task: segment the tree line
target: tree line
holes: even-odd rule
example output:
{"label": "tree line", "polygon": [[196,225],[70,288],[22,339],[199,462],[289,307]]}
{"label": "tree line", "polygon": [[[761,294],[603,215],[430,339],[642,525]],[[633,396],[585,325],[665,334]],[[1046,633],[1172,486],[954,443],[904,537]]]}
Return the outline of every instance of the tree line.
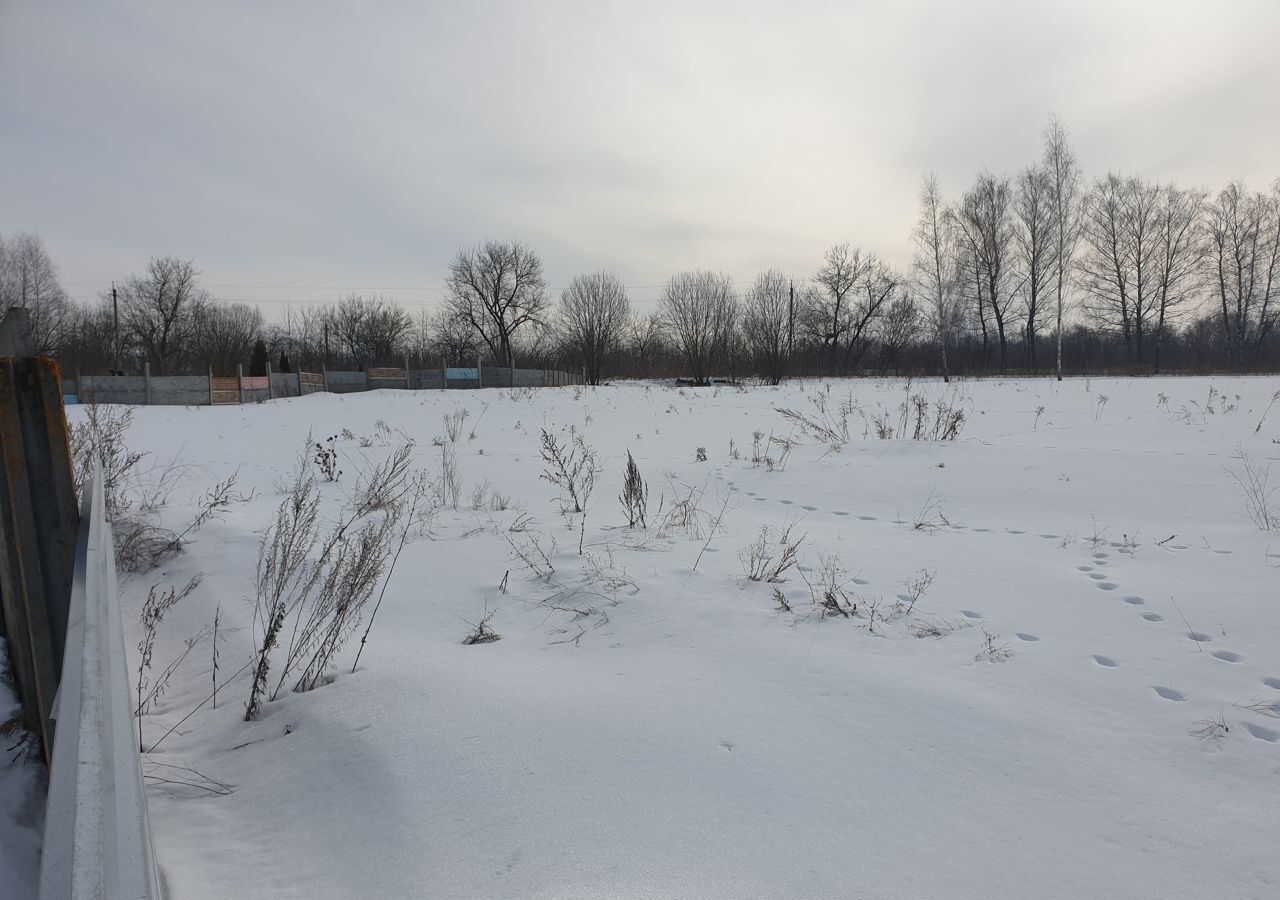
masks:
{"label": "tree line", "polygon": [[869,373],[964,374],[1208,371],[1275,371],[1280,360],[1280,178],[1263,192],[1234,180],[1216,193],[1114,172],[1086,180],[1061,123],[1052,119],[1044,130],[1042,157],[1014,174],[980,173],[958,197],[946,198],[933,172],[922,176],[911,265],[900,270],[869,250],[842,242],[827,249],[811,274],[798,279],[770,269],[742,287],[723,273],[697,269],[675,274],[664,284],[654,312],[638,315],[621,280],[609,271],[579,275],[553,300],[538,253],[520,242],[491,241],[459,252],[449,265],[440,307],[414,316],[390,298],[350,293],[333,303],[292,307],[271,323],[249,304],[219,301],[202,288],[193,261],[158,256],[87,306],[70,301],[38,236],[25,233],[0,238],[0,309],[26,307],[36,348],[83,372],[136,371],[146,362],[154,373],[229,372],[248,362],[260,369],[268,356],[280,370],[393,365],[513,365],[580,369],[593,385],[609,377],[684,376],[699,384],[754,375],[774,384],[789,376]]}

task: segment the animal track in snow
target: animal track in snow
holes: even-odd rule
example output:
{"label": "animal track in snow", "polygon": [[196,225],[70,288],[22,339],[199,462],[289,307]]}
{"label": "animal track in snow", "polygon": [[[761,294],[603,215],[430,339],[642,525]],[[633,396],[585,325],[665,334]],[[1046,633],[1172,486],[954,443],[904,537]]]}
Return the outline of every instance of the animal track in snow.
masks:
{"label": "animal track in snow", "polygon": [[1272,729],[1246,722],[1242,723],[1244,728],[1254,737],[1258,739],[1273,743],[1280,741],[1280,734]]}
{"label": "animal track in snow", "polygon": [[850,512],[844,511],[834,511],[833,514],[837,516],[848,516]]}
{"label": "animal track in snow", "polygon": [[1096,582],[1096,587],[1105,591],[1111,591],[1116,589],[1117,585],[1114,583],[1106,581]]}
{"label": "animal track in snow", "polygon": [[1094,570],[1094,567],[1090,565],[1081,565],[1076,567],[1078,570],[1084,572],[1090,572]]}
{"label": "animal track in snow", "polygon": [[1041,639],[1036,635],[1029,633],[1018,632],[1015,636],[1019,639],[1026,642],[1037,642]]}
{"label": "animal track in snow", "polygon": [[1265,677],[1261,680],[1263,684],[1273,689],[1280,690],[1280,678],[1270,677]]}
{"label": "animal track in snow", "polygon": [[755,501],[766,501],[769,499],[764,497],[758,496],[754,496],[753,499]]}
{"label": "animal track in snow", "polygon": [[970,619],[980,619],[983,617],[981,613],[975,611],[969,610],[961,610],[962,615]]}
{"label": "animal track in snow", "polygon": [[1143,619],[1150,622],[1160,622],[1164,621],[1163,617],[1157,613],[1151,612],[1141,614]]}
{"label": "animal track in snow", "polygon": [[1213,651],[1210,655],[1217,659],[1228,663],[1237,664],[1244,661],[1244,655],[1226,650]]}
{"label": "animal track in snow", "polygon": [[808,506],[806,505],[801,508],[807,511],[816,511],[818,507],[812,506]]}
{"label": "animal track in snow", "polygon": [[1115,660],[1109,657],[1099,655],[1095,655],[1091,658],[1100,666],[1110,668],[1114,668],[1119,666],[1119,663]]}
{"label": "animal track in snow", "polygon": [[851,579],[852,583],[861,586],[865,586],[871,583],[866,579],[856,577]]}
{"label": "animal track in snow", "polygon": [[1014,535],[1019,535],[1027,533],[1022,530],[1011,529],[1007,529],[1007,533]]}
{"label": "animal track in snow", "polygon": [[1216,550],[1211,551],[1218,555],[1230,555],[1235,551],[1227,550],[1223,550],[1220,549]]}
{"label": "animal track in snow", "polygon": [[781,503],[785,505],[791,505],[795,502],[794,501],[785,499],[778,501]]}
{"label": "animal track in snow", "polygon": [[[1133,605],[1144,605],[1145,601],[1143,598],[1135,595],[1130,595],[1123,598],[1124,602]],[[1159,620],[1157,619],[1152,621]]]}
{"label": "animal track in snow", "polygon": [[974,528],[973,531],[980,533],[988,533],[992,530],[988,528]]}
{"label": "animal track in snow", "polygon": [[1162,698],[1170,701],[1181,702],[1188,700],[1186,696],[1180,692],[1168,687],[1160,686],[1153,686],[1153,691]]}
{"label": "animal track in snow", "polygon": [[1213,638],[1209,635],[1198,631],[1190,631],[1185,635],[1194,642],[1203,643],[1212,642]]}
{"label": "animal track in snow", "polygon": [[859,515],[857,518],[863,521],[876,521],[876,517],[864,515]]}
{"label": "animal track in snow", "polygon": [[1088,576],[1090,579],[1099,580],[1103,580],[1107,578],[1106,573],[1091,572]]}
{"label": "animal track in snow", "polygon": [[1104,559],[1108,558],[1110,554],[1106,552],[1100,551],[1093,554],[1092,555],[1094,559]]}

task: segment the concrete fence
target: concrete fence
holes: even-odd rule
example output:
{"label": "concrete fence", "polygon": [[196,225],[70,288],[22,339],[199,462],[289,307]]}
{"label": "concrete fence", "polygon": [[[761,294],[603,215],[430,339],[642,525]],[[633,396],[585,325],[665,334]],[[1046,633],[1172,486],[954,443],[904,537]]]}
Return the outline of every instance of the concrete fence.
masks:
{"label": "concrete fence", "polygon": [[316,392],[351,393],[382,389],[415,390],[558,387],[581,384],[584,380],[577,374],[564,371],[507,367],[450,367],[429,369],[371,368],[360,371],[325,371],[313,373],[271,373],[266,376],[216,376],[212,374],[191,376],[152,376],[147,368],[142,376],[119,376],[83,375],[75,379],[64,379],[64,390],[70,402],[116,403],[138,405],[219,405],[258,402],[270,399],[304,396]]}

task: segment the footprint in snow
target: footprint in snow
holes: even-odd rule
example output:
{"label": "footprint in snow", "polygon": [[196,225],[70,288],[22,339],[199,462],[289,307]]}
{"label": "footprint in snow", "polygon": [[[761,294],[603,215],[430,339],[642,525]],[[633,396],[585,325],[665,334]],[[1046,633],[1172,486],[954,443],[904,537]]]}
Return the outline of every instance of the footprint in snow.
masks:
{"label": "footprint in snow", "polygon": [[850,512],[844,511],[834,511],[833,514],[837,516],[848,516]]}
{"label": "footprint in snow", "polygon": [[752,497],[754,501],[767,501],[768,498],[763,497],[759,496]]}
{"label": "footprint in snow", "polygon": [[1007,529],[1007,533],[1014,535],[1021,535],[1027,533],[1022,530],[1011,529]]}
{"label": "footprint in snow", "polygon": [[1109,657],[1099,655],[1095,655],[1091,658],[1100,666],[1110,668],[1118,667],[1119,663],[1115,660]]}
{"label": "footprint in snow", "polygon": [[[1124,602],[1131,605],[1144,605],[1145,601],[1143,598],[1133,595],[1123,597]],[[1156,619],[1150,619],[1150,621],[1158,621],[1159,617]]]}
{"label": "footprint in snow", "polygon": [[968,610],[961,610],[962,615],[970,619],[980,619],[983,617],[981,613],[976,611]]}
{"label": "footprint in snow", "polygon": [[1104,559],[1108,558],[1110,554],[1106,552],[1100,551],[1093,554],[1092,555],[1094,559]]}
{"label": "footprint in snow", "polygon": [[1280,678],[1270,677],[1265,677],[1261,680],[1263,684],[1273,689],[1280,690]]}
{"label": "footprint in snow", "polygon": [[1017,638],[1025,642],[1037,642],[1041,639],[1036,635],[1029,633],[1024,633],[1020,632],[1015,634]]}
{"label": "footprint in snow", "polygon": [[1186,636],[1194,642],[1201,643],[1205,643],[1212,642],[1213,638],[1209,635],[1198,631],[1189,631]]}
{"label": "footprint in snow", "polygon": [[1235,664],[1242,663],[1245,657],[1241,654],[1225,650],[1213,651],[1210,655],[1217,659],[1228,663]]}
{"label": "footprint in snow", "polygon": [[817,507],[805,505],[801,507],[806,511],[816,511]]}
{"label": "footprint in snow", "polygon": [[1115,590],[1117,586],[1115,583],[1104,581],[1095,583],[1100,590],[1109,591]]}
{"label": "footprint in snow", "polygon": [[1043,539],[1047,539],[1051,540],[1058,539],[1060,535],[1052,534],[1041,534],[1038,536]]}
{"label": "footprint in snow", "polygon": [[871,583],[866,579],[856,577],[850,580],[855,584],[861,586],[865,586]]}
{"label": "footprint in snow", "polygon": [[721,741],[718,745],[721,750],[727,752],[732,752],[734,748],[733,742]]}
{"label": "footprint in snow", "polygon": [[1214,553],[1218,555],[1230,555],[1234,552],[1230,550],[1213,550],[1213,554]]}
{"label": "footprint in snow", "polygon": [[1103,580],[1108,577],[1104,573],[1093,572],[1088,575],[1089,578],[1096,580]]}
{"label": "footprint in snow", "polygon": [[989,533],[992,529],[979,527],[972,530],[978,533]]}
{"label": "footprint in snow", "polygon": [[1168,687],[1160,686],[1153,686],[1153,691],[1163,699],[1175,702],[1182,702],[1187,700],[1186,696],[1180,692]]}
{"label": "footprint in snow", "polygon": [[794,501],[785,499],[778,501],[781,503],[785,505],[791,505],[795,502]]}
{"label": "footprint in snow", "polygon": [[1252,736],[1258,739],[1273,743],[1280,742],[1280,733],[1272,729],[1251,723],[1245,722],[1243,726]]}
{"label": "footprint in snow", "polygon": [[1094,566],[1090,565],[1081,565],[1076,567],[1078,570],[1084,572],[1090,572],[1094,570]]}
{"label": "footprint in snow", "polygon": [[1142,613],[1143,619],[1149,622],[1160,622],[1164,621],[1162,616],[1153,612]]}
{"label": "footprint in snow", "polygon": [[876,517],[863,515],[859,515],[857,518],[863,521],[876,521]]}

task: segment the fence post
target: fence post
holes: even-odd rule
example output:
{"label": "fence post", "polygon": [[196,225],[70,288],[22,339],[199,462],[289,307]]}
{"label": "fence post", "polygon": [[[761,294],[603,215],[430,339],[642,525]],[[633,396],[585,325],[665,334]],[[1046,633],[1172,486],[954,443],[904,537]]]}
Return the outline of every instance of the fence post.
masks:
{"label": "fence post", "polygon": [[477,361],[477,387],[482,389],[483,385],[482,366],[481,360],[478,356]]}
{"label": "fence post", "polygon": [[47,358],[0,359],[0,480],[0,629],[6,635],[26,724],[41,742],[46,762],[50,759],[54,727],[51,718],[65,643],[79,519],[59,371],[55,362]]}
{"label": "fence post", "polygon": [[238,404],[243,404],[244,400],[243,395],[243,364],[237,364],[237,377],[238,399]]}
{"label": "fence post", "polygon": [[208,373],[208,383],[209,405],[213,406],[214,404],[213,371],[211,366]]}
{"label": "fence post", "polygon": [[274,399],[274,395],[272,379],[272,372],[270,360],[268,359],[266,366],[266,372],[268,392],[268,399]]}
{"label": "fence post", "polygon": [[150,364],[147,360],[144,364],[144,391],[145,405],[151,405],[152,401],[152,392],[151,385]]}

